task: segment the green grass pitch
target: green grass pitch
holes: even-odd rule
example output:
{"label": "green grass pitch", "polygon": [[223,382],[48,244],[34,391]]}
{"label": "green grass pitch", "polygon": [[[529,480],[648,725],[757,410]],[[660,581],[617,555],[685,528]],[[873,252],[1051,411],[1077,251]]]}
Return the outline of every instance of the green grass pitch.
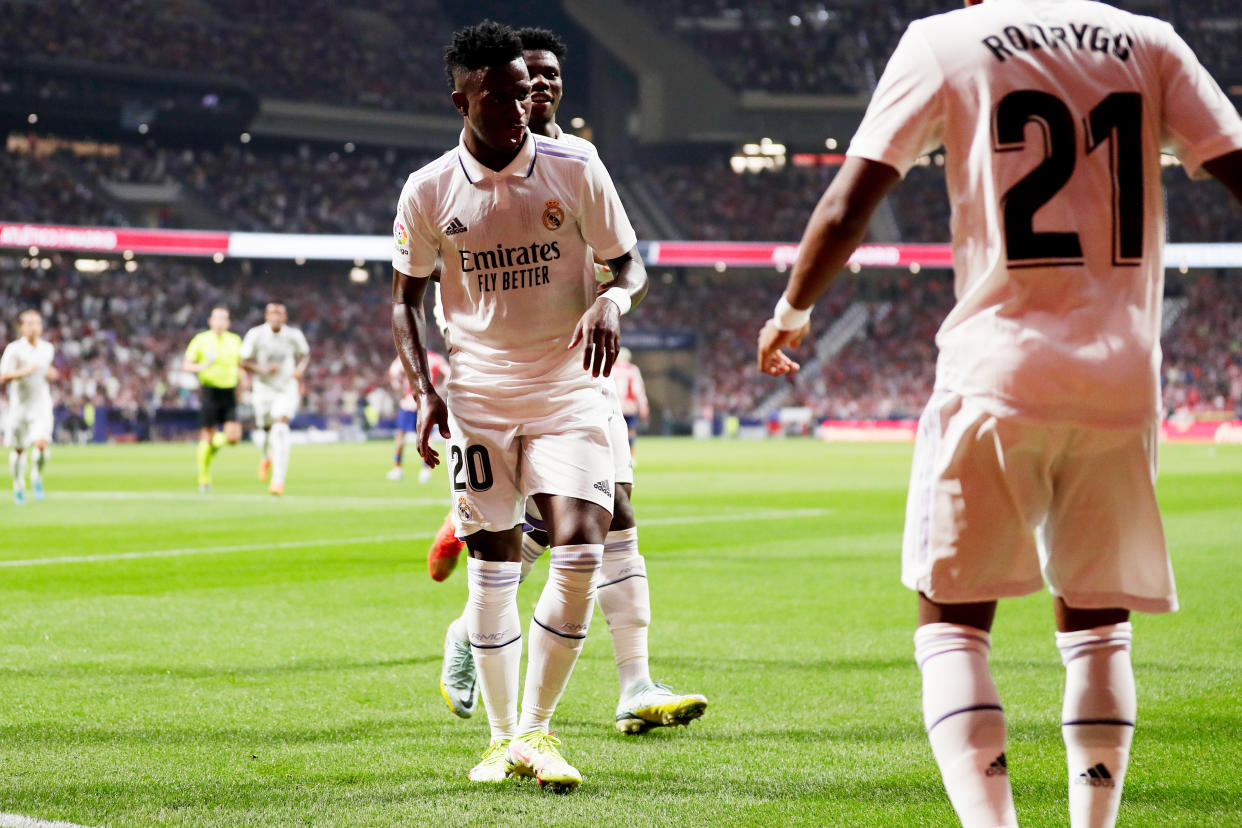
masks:
{"label": "green grass pitch", "polygon": [[[611,727],[618,688],[605,624],[599,615],[553,725],[586,781],[573,795],[556,797],[528,782],[472,787],[464,776],[487,742],[484,716],[462,722],[449,714],[436,689],[443,631],[465,600],[463,573],[437,585],[426,576],[425,551],[448,503],[443,468],[430,485],[386,482],[387,445],[295,447],[286,497],[270,498],[253,476],[258,453],[246,445],[220,454],[211,496],[194,492],[193,445],[57,447],[47,470],[48,499],[22,508],[0,500],[0,812],[97,826],[640,825],[948,826],[955,824],[921,727],[912,640],[915,600],[897,581],[909,446],[827,445],[810,441],[748,443],[643,439],[635,501],[653,597],[653,675],[711,699],[706,717],[689,727],[626,738]],[[1242,543],[1242,448],[1183,445],[1164,448],[1160,489],[1183,609],[1170,617],[1136,616],[1134,657],[1139,689],[1139,721],[1120,822],[1129,826],[1242,826]],[[1063,673],[1053,641],[1047,593],[1003,604],[995,628],[993,666],[1010,722],[1009,757],[1018,813],[1023,826],[1065,825],[1065,772],[1058,723]],[[519,593],[525,620],[538,597],[544,564]]]}

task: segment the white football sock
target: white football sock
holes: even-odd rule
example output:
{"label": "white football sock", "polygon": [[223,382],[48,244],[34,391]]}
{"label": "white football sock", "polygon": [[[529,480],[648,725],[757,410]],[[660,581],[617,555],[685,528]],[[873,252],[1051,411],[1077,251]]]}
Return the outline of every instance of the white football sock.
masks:
{"label": "white football sock", "polygon": [[523,533],[522,538],[521,563],[521,569],[520,580],[524,582],[528,576],[535,563],[543,554],[546,548],[535,541],[529,534]]}
{"label": "white football sock", "polygon": [[651,682],[649,670],[648,631],[651,620],[650,599],[644,559],[639,553],[637,527],[610,532],[607,536],[598,580],[596,599],[608,625],[617,666],[621,698],[626,697],[634,688],[648,686]]}
{"label": "white football sock", "polygon": [[553,713],[568,681],[585,639],[594,607],[594,582],[603,552],[603,544],[552,546],[549,576],[531,621],[527,673],[522,702],[522,714],[517,731],[518,735],[537,730],[547,730]]}
{"label": "white football sock", "polygon": [[258,447],[259,447],[261,453],[261,457],[267,458],[270,445],[270,429],[262,429],[258,431],[261,435]]}
{"label": "white football sock", "polygon": [[454,620],[450,625],[448,632],[453,638],[469,643],[469,628],[467,619],[467,615],[469,608],[469,598],[463,613]]}
{"label": "white football sock", "polygon": [[520,564],[516,562],[488,562],[469,557],[467,561],[469,596],[465,613],[468,637],[471,644],[482,697],[489,719],[492,740],[512,738],[516,734],[518,681],[521,658],[521,624],[518,611],[517,594]]}
{"label": "white football sock", "polygon": [[24,453],[20,453],[15,450],[11,450],[9,456],[9,464],[12,480],[12,484],[14,492],[20,492],[25,490],[25,457]]}
{"label": "white football sock", "polygon": [[1129,621],[1080,631],[1056,634],[1056,641],[1066,668],[1066,684],[1062,718],[1062,733],[1066,747],[1069,778],[1069,808],[1071,828],[1109,828],[1114,825],[1119,807],[1137,710],[1136,692],[1130,655],[1132,629]]}
{"label": "white football sock", "polygon": [[36,447],[31,450],[31,457],[32,461],[30,472],[30,479],[32,483],[41,482],[43,469],[50,452],[50,448],[42,449]]}
{"label": "white football sock", "polygon": [[977,628],[957,624],[935,623],[920,626],[915,634],[915,656],[923,675],[923,712],[929,740],[951,802],[964,828],[993,828],[1017,825],[1005,756],[1006,725],[1003,712],[989,668],[990,634]]}
{"label": "white football sock", "polygon": [[291,441],[290,424],[283,422],[277,422],[271,426],[269,439],[273,456],[272,479],[273,484],[284,484],[290,457]]}

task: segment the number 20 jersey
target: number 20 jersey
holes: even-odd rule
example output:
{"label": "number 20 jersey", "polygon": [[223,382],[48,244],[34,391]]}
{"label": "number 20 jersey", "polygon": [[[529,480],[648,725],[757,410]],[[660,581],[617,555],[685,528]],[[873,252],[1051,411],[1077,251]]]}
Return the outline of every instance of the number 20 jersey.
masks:
{"label": "number 20 jersey", "polygon": [[1242,147],[1242,119],[1220,89],[1169,24],[1084,0],[990,0],[980,5],[912,22],[893,54],[847,154],[889,164],[904,175],[919,157],[943,144],[952,218],[956,304],[938,331],[937,387],[972,397],[993,415],[1098,427],[1134,427],[1150,422],[1158,411],[1164,227],[1160,149],[1178,156],[1191,177],[1201,177],[1202,163]]}

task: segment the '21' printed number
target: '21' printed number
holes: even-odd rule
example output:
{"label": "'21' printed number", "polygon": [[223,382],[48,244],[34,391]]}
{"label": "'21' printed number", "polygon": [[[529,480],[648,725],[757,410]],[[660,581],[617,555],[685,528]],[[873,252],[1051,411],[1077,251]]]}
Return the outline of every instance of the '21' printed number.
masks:
{"label": "'21' printed number", "polygon": [[[1042,91],[1024,90],[1010,93],[998,104],[993,121],[994,151],[1000,152],[1018,151],[1025,146],[1025,128],[1030,121],[1040,125],[1044,134],[1044,160],[1014,185],[1001,197],[1008,258],[1011,267],[1033,267],[1084,263],[1082,248],[1077,232],[1034,232],[1033,215],[1069,182],[1078,160],[1076,129],[1072,112],[1060,98]],[[1142,154],[1142,96],[1137,92],[1114,92],[1105,97],[1083,121],[1086,135],[1085,152],[1089,154],[1108,143],[1112,188],[1112,256],[1114,265],[1138,265],[1142,255],[1144,238],[1144,188]]]}

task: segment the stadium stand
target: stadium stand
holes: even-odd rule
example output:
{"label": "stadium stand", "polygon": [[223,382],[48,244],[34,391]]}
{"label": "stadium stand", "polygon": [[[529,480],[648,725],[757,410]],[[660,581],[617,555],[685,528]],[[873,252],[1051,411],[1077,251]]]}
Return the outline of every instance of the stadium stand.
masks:
{"label": "stadium stand", "polygon": [[[415,19],[420,37],[431,43],[446,43],[452,27],[436,0],[372,3],[309,0],[295,5],[277,0],[96,0],[3,0],[0,5],[0,51],[11,57],[35,57],[188,72],[205,72],[243,79],[265,96],[386,109],[451,114],[440,80],[443,74],[439,49],[408,49],[400,33]],[[205,55],[211,55],[209,70],[204,64]]]}

